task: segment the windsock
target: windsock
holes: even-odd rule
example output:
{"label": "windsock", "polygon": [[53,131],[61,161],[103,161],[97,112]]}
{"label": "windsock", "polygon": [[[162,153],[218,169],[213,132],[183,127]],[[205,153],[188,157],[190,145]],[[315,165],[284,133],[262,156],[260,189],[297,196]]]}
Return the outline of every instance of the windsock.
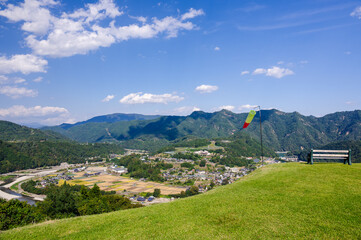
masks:
{"label": "windsock", "polygon": [[248,127],[248,126],[251,122],[256,114],[256,111],[252,110],[249,112],[249,113],[243,126],[243,129]]}

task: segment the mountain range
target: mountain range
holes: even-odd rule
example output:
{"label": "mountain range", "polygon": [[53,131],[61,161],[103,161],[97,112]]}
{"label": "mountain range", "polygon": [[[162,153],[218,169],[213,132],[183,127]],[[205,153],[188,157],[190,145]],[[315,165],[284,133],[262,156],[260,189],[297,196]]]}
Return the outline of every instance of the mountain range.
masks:
{"label": "mountain range", "polygon": [[[129,140],[150,141],[172,141],[179,138],[189,136],[201,138],[226,138],[238,132],[245,133],[260,141],[260,119],[258,111],[253,121],[247,129],[242,129],[243,124],[247,116],[247,112],[238,114],[225,110],[212,113],[208,113],[200,111],[196,111],[187,116],[158,116],[114,114],[96,117],[83,122],[76,123],[71,125],[67,124],[51,127],[45,127],[41,130],[49,130],[57,132],[73,140],[80,142],[123,142]],[[275,150],[283,150],[298,151],[328,144],[336,141],[355,140],[361,140],[361,110],[338,112],[329,114],[322,117],[304,116],[297,112],[288,113],[273,109],[272,110],[261,110],[263,135],[263,141],[265,145]]]}

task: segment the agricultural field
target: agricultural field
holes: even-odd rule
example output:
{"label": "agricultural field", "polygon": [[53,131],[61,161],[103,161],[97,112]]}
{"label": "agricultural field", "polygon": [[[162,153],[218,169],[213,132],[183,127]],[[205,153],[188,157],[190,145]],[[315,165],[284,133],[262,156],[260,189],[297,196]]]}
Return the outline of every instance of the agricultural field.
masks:
{"label": "agricultural field", "polygon": [[[84,172],[79,172],[74,174],[74,179],[66,182],[69,184],[86,185],[84,186],[92,187],[95,183],[99,186],[101,190],[110,191],[116,191],[119,193],[125,190],[132,193],[149,192],[153,192],[155,188],[160,189],[162,194],[166,195],[171,194],[177,194],[187,189],[185,187],[169,186],[165,184],[155,182],[147,181],[141,181],[133,179],[127,177],[111,175],[106,173],[102,173],[101,175],[94,176],[84,177]],[[64,182],[64,180],[60,180],[58,185],[62,185]]]}

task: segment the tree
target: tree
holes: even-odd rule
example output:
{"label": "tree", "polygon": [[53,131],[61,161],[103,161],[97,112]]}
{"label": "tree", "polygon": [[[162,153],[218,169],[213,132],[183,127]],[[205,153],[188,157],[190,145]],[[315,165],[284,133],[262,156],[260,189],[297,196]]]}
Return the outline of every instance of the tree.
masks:
{"label": "tree", "polygon": [[201,160],[199,166],[201,167],[205,167],[206,163],[206,160]]}
{"label": "tree", "polygon": [[39,222],[45,219],[45,215],[41,214],[35,206],[30,205],[25,202],[22,202],[16,199],[11,200],[7,201],[0,199],[0,230],[5,230],[25,225],[31,223]]}
{"label": "tree", "polygon": [[222,180],[222,185],[226,185],[229,184],[229,180],[226,178]]}
{"label": "tree", "polygon": [[75,216],[79,215],[76,204],[76,197],[72,187],[65,182],[61,187],[54,186],[50,187],[48,191],[47,196],[44,201],[39,203],[39,207],[43,213],[53,218],[59,218]]}
{"label": "tree", "polygon": [[160,197],[161,191],[161,190],[156,188],[155,190],[154,188],[154,191],[153,196],[156,197]]}
{"label": "tree", "polygon": [[101,192],[99,186],[96,184],[95,183],[93,187],[89,192],[89,197],[94,198],[99,198],[101,196]]}

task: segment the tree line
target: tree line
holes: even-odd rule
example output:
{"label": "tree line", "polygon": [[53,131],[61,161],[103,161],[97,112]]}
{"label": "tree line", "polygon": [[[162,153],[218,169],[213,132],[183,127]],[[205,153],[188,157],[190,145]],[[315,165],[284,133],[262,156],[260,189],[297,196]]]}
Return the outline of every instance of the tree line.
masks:
{"label": "tree line", "polygon": [[26,203],[15,199],[8,201],[0,199],[0,230],[5,230],[33,223],[41,222],[47,220],[103,213],[125,209],[142,207],[142,205],[138,203],[134,204],[127,198],[121,195],[109,194],[103,191],[95,184],[91,189],[87,187],[78,185],[71,186],[65,182],[62,186],[51,185],[44,190],[47,196],[43,202],[38,202],[36,206],[32,206]]}

